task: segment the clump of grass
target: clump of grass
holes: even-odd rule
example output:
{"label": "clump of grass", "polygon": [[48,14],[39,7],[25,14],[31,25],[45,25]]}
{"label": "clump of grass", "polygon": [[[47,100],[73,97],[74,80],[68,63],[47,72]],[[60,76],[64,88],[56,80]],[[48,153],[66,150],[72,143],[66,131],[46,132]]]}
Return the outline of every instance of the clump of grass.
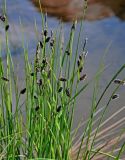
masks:
{"label": "clump of grass", "polygon": [[[8,35],[6,29],[6,38],[7,68],[4,67],[2,59],[0,57],[0,158],[3,159],[42,159],[75,160],[82,159],[87,160],[96,159],[106,159],[110,158],[118,160],[125,150],[125,143],[122,143],[122,146],[117,147],[118,142],[119,142],[125,138],[124,129],[120,130],[120,124],[124,124],[125,120],[124,118],[122,118],[111,126],[100,131],[103,126],[125,109],[124,107],[115,113],[104,122],[103,119],[107,109],[114,98],[118,89],[121,85],[121,83],[118,84],[103,107],[99,106],[102,100],[112,83],[118,81],[117,78],[121,72],[125,69],[125,65],[122,66],[115,74],[109,82],[97,101],[97,97],[98,81],[102,72],[103,72],[104,68],[100,69],[92,80],[88,81],[86,79],[87,75],[84,70],[87,52],[86,46],[87,40],[83,41],[83,48],[80,54],[78,53],[80,41],[79,43],[82,27],[82,22],[79,33],[76,50],[73,51],[75,29],[76,27],[76,22],[73,23],[69,35],[69,39],[65,47],[62,41],[62,33],[60,28],[58,33],[54,32],[49,33],[49,31],[45,20],[41,36],[41,40],[38,41],[34,55],[34,61],[32,65],[29,61],[27,48],[23,46],[24,48],[25,76],[25,87],[21,89],[18,88],[18,84],[13,62],[12,60],[11,53],[8,46]],[[77,138],[77,130],[84,125],[80,124],[72,133],[73,120],[75,107],[77,106],[77,97],[89,86],[87,85],[95,80],[95,84],[92,101],[91,111],[89,119],[84,124],[85,126],[81,137]],[[111,137],[109,136],[113,135],[110,140],[104,142],[104,138]],[[98,125],[94,130],[93,125],[98,122]],[[114,129],[119,130],[119,132],[113,133]],[[77,140],[74,143],[74,136]],[[13,106],[13,101],[15,101],[15,106]],[[120,81],[124,83],[124,80]]]}

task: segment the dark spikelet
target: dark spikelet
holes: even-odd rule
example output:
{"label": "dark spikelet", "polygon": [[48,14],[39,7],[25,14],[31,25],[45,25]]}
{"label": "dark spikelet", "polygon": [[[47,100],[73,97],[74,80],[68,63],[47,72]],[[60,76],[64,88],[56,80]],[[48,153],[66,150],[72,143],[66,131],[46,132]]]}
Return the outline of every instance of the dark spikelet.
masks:
{"label": "dark spikelet", "polygon": [[54,45],[54,41],[55,43],[54,39],[51,39],[50,46],[53,47]]}
{"label": "dark spikelet", "polygon": [[75,23],[73,23],[71,29],[74,30],[75,30]]}
{"label": "dark spikelet", "polygon": [[38,111],[40,107],[38,106],[36,106],[35,111]]}
{"label": "dark spikelet", "polygon": [[0,20],[3,22],[5,22],[6,19],[5,16],[0,16]]}
{"label": "dark spikelet", "polygon": [[116,79],[114,81],[115,84],[124,85],[125,85],[125,81],[124,80]]}
{"label": "dark spikelet", "polygon": [[40,72],[40,70],[39,66],[36,66],[35,70],[37,71],[35,72]]}
{"label": "dark spikelet", "polygon": [[39,64],[39,60],[40,48],[40,41],[37,45],[36,49],[36,53],[35,62],[37,66]]}
{"label": "dark spikelet", "polygon": [[47,36],[48,32],[45,28],[43,35],[44,33],[45,38]]}
{"label": "dark spikelet", "polygon": [[5,27],[5,31],[8,31],[9,29],[9,25],[6,25]]}
{"label": "dark spikelet", "polygon": [[34,76],[34,73],[33,72],[29,75]]}
{"label": "dark spikelet", "polygon": [[53,37],[53,30],[51,30],[51,37]]}
{"label": "dark spikelet", "polygon": [[79,67],[79,72],[81,73],[83,69],[83,66]]}
{"label": "dark spikelet", "polygon": [[85,79],[87,76],[88,75],[84,74],[80,77],[80,81],[85,80]]}
{"label": "dark spikelet", "polygon": [[45,41],[47,44],[49,42],[50,38],[51,37],[47,37]]}
{"label": "dark spikelet", "polygon": [[59,81],[66,82],[68,80],[66,78],[62,77],[61,78],[60,76]]}
{"label": "dark spikelet", "polygon": [[69,97],[71,97],[70,91],[68,87],[66,90],[66,95]]}
{"label": "dark spikelet", "polygon": [[59,112],[60,112],[62,107],[61,106],[61,105],[57,107],[56,111]]}
{"label": "dark spikelet", "polygon": [[83,54],[81,54],[81,56],[80,54],[77,62],[78,70],[80,72],[82,72],[83,68],[83,61],[84,63],[83,58]]}
{"label": "dark spikelet", "polygon": [[78,68],[80,65],[80,61],[78,59],[77,64]]}
{"label": "dark spikelet", "polygon": [[112,97],[113,100],[119,98],[119,95],[118,94],[114,94]]}
{"label": "dark spikelet", "polygon": [[39,44],[40,42],[40,47],[43,48],[43,44],[40,40]]}
{"label": "dark spikelet", "polygon": [[37,95],[34,95],[34,99],[38,99]]}
{"label": "dark spikelet", "polygon": [[58,90],[58,93],[62,92],[63,88],[64,87],[60,87]]}
{"label": "dark spikelet", "polygon": [[86,59],[87,55],[88,55],[88,51],[84,51],[83,54],[84,59]]}
{"label": "dark spikelet", "polygon": [[80,56],[79,54],[79,59],[80,61],[83,60],[83,54],[81,54]]}
{"label": "dark spikelet", "polygon": [[37,82],[37,83],[40,87],[43,83],[42,84],[42,79],[39,79]]}
{"label": "dark spikelet", "polygon": [[1,79],[7,82],[10,82],[8,81],[10,80],[5,77],[1,77]]}
{"label": "dark spikelet", "polygon": [[42,61],[42,62],[45,66],[47,64],[47,60],[44,58]]}
{"label": "dark spikelet", "polygon": [[24,94],[26,92],[26,88],[25,88],[21,90],[20,93],[20,94]]}
{"label": "dark spikelet", "polygon": [[50,78],[51,76],[51,70],[50,68],[47,74],[47,77]]}
{"label": "dark spikelet", "polygon": [[66,54],[69,55],[70,55],[70,51],[68,50],[66,50]]}
{"label": "dark spikelet", "polygon": [[85,50],[87,42],[88,42],[88,38],[85,38],[85,40],[83,46],[83,52]]}

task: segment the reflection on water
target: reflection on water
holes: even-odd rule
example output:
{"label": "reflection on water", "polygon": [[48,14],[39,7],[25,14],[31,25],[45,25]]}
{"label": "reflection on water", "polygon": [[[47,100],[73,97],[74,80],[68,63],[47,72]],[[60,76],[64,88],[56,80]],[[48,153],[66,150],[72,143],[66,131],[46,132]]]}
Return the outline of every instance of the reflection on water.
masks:
{"label": "reflection on water", "polygon": [[[48,13],[49,15],[57,17],[63,20],[64,21],[70,21],[83,18],[83,0],[41,0],[42,9],[43,11]],[[88,0],[88,9],[86,17],[87,20],[96,20],[101,19],[112,16],[116,16],[120,18],[121,20],[125,20],[125,0]],[[33,4],[39,9],[39,0],[32,0]]]}

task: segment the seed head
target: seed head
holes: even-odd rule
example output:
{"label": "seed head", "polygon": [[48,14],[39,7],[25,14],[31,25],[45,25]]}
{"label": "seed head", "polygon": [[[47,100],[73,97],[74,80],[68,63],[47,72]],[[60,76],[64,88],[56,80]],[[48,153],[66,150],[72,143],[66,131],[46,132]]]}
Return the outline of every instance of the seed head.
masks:
{"label": "seed head", "polygon": [[83,46],[83,52],[85,50],[87,42],[88,42],[88,38],[85,38],[85,40]]}
{"label": "seed head", "polygon": [[35,111],[38,111],[40,107],[38,106],[36,106]]}
{"label": "seed head", "polygon": [[70,54],[69,50],[66,50],[66,54],[69,55],[70,55]]}
{"label": "seed head", "polygon": [[38,99],[37,95],[34,95],[34,99]]}
{"label": "seed head", "polygon": [[51,70],[50,68],[47,74],[47,77],[50,78],[51,76]]}
{"label": "seed head", "polygon": [[112,97],[113,100],[119,98],[119,95],[118,94],[114,94]]}
{"label": "seed head", "polygon": [[20,93],[20,94],[24,94],[26,92],[26,88],[25,88],[21,90]]}
{"label": "seed head", "polygon": [[44,33],[45,38],[47,36],[48,32],[45,28],[43,35]]}
{"label": "seed head", "polygon": [[63,89],[63,87],[61,87],[58,89],[58,93],[60,93]]}
{"label": "seed head", "polygon": [[71,28],[73,30],[75,30],[75,24],[74,22]]}
{"label": "seed head", "polygon": [[29,75],[34,76],[34,73],[33,72]]}
{"label": "seed head", "polygon": [[77,61],[77,65],[79,68],[80,64],[80,60]]}
{"label": "seed head", "polygon": [[38,79],[40,80],[37,80],[37,83],[40,87],[42,84],[42,79]]}
{"label": "seed head", "polygon": [[56,111],[59,112],[60,112],[62,107],[61,106],[61,105],[57,107]]}
{"label": "seed head", "polygon": [[6,25],[5,27],[5,31],[8,31],[9,27],[9,25]]}
{"label": "seed head", "polygon": [[0,20],[3,22],[5,22],[6,19],[5,16],[0,16]]}
{"label": "seed head", "polygon": [[85,80],[85,79],[87,76],[88,75],[84,74],[80,77],[80,81]]}
{"label": "seed head", "polygon": [[60,76],[59,81],[66,82],[68,80],[66,78],[62,77],[61,78]]}
{"label": "seed head", "polygon": [[83,66],[80,66],[79,69],[80,74],[81,73],[83,69]]}
{"label": "seed head", "polygon": [[83,60],[83,54],[81,54],[80,56],[79,54],[79,59],[80,61]]}
{"label": "seed head", "polygon": [[116,79],[114,81],[115,84],[124,85],[125,85],[125,81],[124,80]]}
{"label": "seed head", "polygon": [[54,45],[54,39],[51,39],[50,44],[51,47],[55,46]]}
{"label": "seed head", "polygon": [[43,44],[40,40],[39,44],[40,43],[41,48],[43,48]]}
{"label": "seed head", "polygon": [[66,90],[66,95],[69,97],[71,97],[70,91],[68,87]]}
{"label": "seed head", "polygon": [[46,43],[48,43],[50,39],[50,37],[47,37],[45,40]]}
{"label": "seed head", "polygon": [[44,65],[47,64],[47,60],[44,58],[42,61],[42,62]]}
{"label": "seed head", "polygon": [[1,79],[7,82],[10,82],[8,81],[10,80],[5,77],[1,77]]}

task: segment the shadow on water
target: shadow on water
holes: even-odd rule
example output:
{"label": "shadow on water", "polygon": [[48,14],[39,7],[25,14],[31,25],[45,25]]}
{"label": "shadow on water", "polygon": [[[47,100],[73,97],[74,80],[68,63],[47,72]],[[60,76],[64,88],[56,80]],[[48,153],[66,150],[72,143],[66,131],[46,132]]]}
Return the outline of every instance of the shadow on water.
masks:
{"label": "shadow on water", "polygon": [[[43,12],[47,12],[50,16],[54,16],[60,19],[62,19],[62,21],[72,21],[78,19],[82,19],[83,17],[83,4],[84,6],[83,0],[60,0],[62,1],[56,0],[40,0]],[[125,20],[125,1],[123,0],[115,0],[117,1],[111,0],[104,0],[106,1],[100,0],[88,0],[88,10],[86,15],[86,19],[91,21],[92,20],[97,20],[113,16],[117,16],[118,17],[122,20]],[[39,1],[37,0],[32,0],[33,4],[40,10],[39,5],[40,7]]]}

